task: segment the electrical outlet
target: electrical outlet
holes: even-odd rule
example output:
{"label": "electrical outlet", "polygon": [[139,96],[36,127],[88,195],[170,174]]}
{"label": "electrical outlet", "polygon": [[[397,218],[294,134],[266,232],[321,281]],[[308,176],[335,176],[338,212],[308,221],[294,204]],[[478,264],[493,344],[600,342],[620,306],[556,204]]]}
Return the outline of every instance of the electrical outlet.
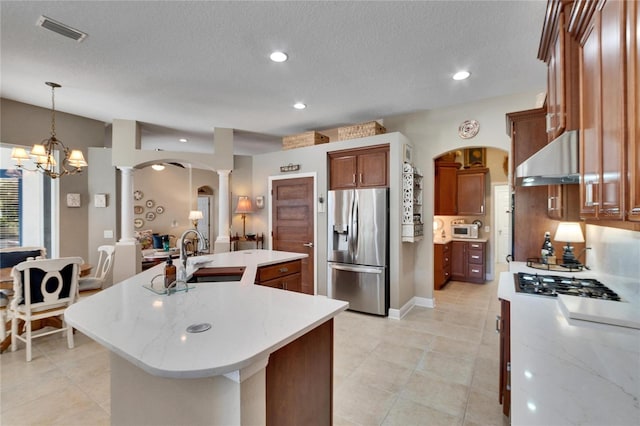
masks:
{"label": "electrical outlet", "polygon": [[491,232],[490,231],[490,226],[486,225],[484,228],[484,232],[487,233]]}

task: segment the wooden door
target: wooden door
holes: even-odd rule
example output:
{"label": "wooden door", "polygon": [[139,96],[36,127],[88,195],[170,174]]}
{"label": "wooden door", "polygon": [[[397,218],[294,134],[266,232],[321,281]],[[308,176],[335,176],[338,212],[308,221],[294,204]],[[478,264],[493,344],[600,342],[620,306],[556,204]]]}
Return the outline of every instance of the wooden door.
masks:
{"label": "wooden door", "polygon": [[309,256],[302,259],[301,282],[301,292],[308,294],[314,294],[314,231],[315,227],[314,214],[314,179],[310,177],[279,180],[274,180],[272,184],[272,233],[273,249],[282,251],[304,253]]}
{"label": "wooden door", "polygon": [[336,156],[330,155],[329,160],[330,175],[329,176],[329,185],[330,189],[349,189],[356,188],[357,184],[356,178],[357,176],[357,156],[354,154],[345,154]]}
{"label": "wooden door", "polygon": [[383,187],[388,187],[388,148],[385,148],[371,152],[360,154],[358,156],[358,187],[362,188]]}
{"label": "wooden door", "polygon": [[457,215],[484,215],[485,193],[485,177],[487,169],[482,168],[478,169],[473,169],[459,170],[457,173]]}
{"label": "wooden door", "polygon": [[600,202],[600,192],[599,188],[601,169],[600,159],[601,139],[601,131],[600,108],[601,104],[600,89],[600,60],[599,13],[595,15],[586,33],[580,52],[581,58],[580,62],[581,86],[581,115],[579,160],[581,179],[581,201],[580,214],[582,218],[597,218],[597,207]]}
{"label": "wooden door", "polygon": [[435,161],[435,180],[434,209],[435,215],[457,215],[457,171],[460,167],[460,163],[444,163]]}
{"label": "wooden door", "polygon": [[640,221],[640,44],[640,32],[639,28],[640,18],[640,7],[636,1],[627,1],[627,21],[629,38],[627,48],[627,79],[628,107],[627,120],[628,136],[627,140],[628,148],[627,154],[628,158],[627,169],[629,176],[629,203],[627,209],[628,219],[632,221]]}
{"label": "wooden door", "polygon": [[467,243],[459,241],[452,241],[451,260],[451,278],[454,280],[462,281],[466,280],[467,259],[466,258],[466,247]]}
{"label": "wooden door", "polygon": [[624,2],[620,1],[608,1],[602,6],[601,17],[600,51],[601,55],[601,85],[602,107],[601,111],[602,123],[602,146],[601,203],[598,216],[602,219],[622,219],[623,215],[622,202],[625,177],[624,173],[625,107],[625,88],[624,57],[625,53]]}

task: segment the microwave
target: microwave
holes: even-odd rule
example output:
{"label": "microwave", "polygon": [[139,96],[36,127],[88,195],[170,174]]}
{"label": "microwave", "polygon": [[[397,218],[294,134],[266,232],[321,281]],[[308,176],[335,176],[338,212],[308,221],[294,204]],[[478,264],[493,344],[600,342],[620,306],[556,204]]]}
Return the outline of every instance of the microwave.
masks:
{"label": "microwave", "polygon": [[452,238],[465,238],[478,239],[478,232],[479,228],[477,224],[451,224],[452,230]]}

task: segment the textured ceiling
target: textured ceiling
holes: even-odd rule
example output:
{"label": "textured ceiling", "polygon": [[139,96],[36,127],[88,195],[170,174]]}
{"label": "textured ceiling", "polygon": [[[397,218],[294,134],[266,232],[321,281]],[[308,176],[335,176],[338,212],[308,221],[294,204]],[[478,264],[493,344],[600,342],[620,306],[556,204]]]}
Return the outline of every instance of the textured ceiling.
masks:
{"label": "textured ceiling", "polygon": [[[1,1],[1,97],[50,108],[50,90],[43,82],[51,80],[64,86],[56,92],[56,108],[62,111],[108,122],[116,118],[142,121],[146,136],[159,149],[199,150],[199,141],[211,141],[214,127],[236,128],[236,153],[264,152],[280,149],[280,137],[312,129],[325,129],[420,110],[426,110],[525,91],[545,90],[545,65],[535,58],[547,2],[541,1],[337,1],[217,2],[145,1]],[[35,25],[41,14],[89,34],[80,44]],[[284,50],[291,58],[280,65],[267,58],[272,50]],[[455,82],[450,76],[459,69],[468,69],[473,74],[467,81]],[[291,107],[298,100],[309,106],[301,112]],[[187,144],[175,144],[178,134],[191,138]]]}

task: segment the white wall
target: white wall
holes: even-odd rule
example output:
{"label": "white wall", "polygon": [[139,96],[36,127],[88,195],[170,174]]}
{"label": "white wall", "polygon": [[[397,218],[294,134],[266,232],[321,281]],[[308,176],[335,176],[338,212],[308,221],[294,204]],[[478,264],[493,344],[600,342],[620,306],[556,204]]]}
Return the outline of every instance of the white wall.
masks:
{"label": "white wall", "polygon": [[[401,132],[411,140],[414,146],[413,152],[415,165],[423,170],[424,176],[434,176],[434,159],[446,152],[471,147],[491,147],[510,152],[510,139],[507,135],[505,113],[535,108],[536,92],[488,99],[472,103],[441,109],[385,118],[384,124],[388,131]],[[425,237],[417,246],[414,274],[416,284],[415,295],[419,297],[433,298],[433,236],[431,232],[425,232]],[[425,202],[423,209],[425,224],[433,223],[433,202],[434,190],[432,181],[425,179],[423,194]],[[467,119],[473,119],[480,122],[480,132],[473,139],[461,139],[458,135],[458,126]]]}

